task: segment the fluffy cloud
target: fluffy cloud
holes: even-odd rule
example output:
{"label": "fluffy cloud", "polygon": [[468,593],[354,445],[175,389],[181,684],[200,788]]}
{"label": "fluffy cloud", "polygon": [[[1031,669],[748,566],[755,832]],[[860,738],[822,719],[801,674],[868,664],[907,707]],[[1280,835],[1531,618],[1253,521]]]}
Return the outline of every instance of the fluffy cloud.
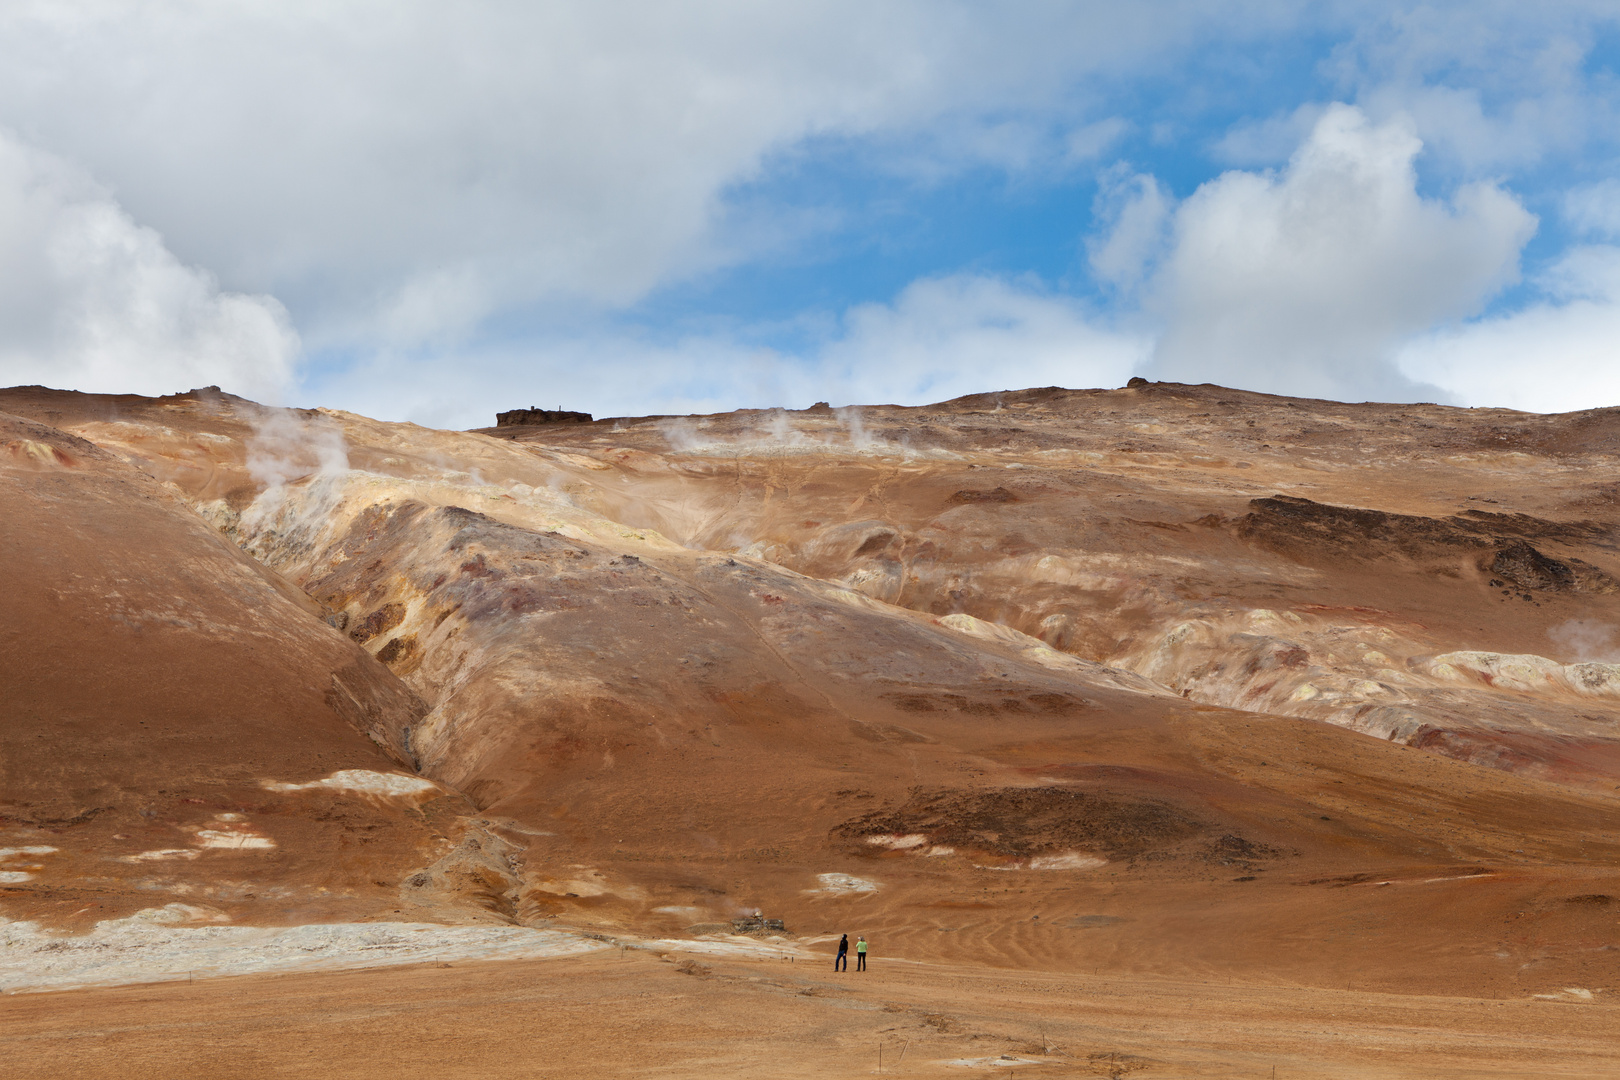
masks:
{"label": "fluffy cloud", "polygon": [[1546,298],[1513,312],[1463,325],[1450,326],[1419,337],[1402,348],[1397,361],[1408,376],[1442,386],[1457,403],[1480,406],[1504,406],[1540,412],[1570,411],[1620,403],[1620,364],[1616,364],[1616,343],[1620,341],[1620,247],[1597,245],[1571,250],[1538,281]]}
{"label": "fluffy cloud", "polygon": [[1613,239],[1620,238],[1620,180],[1610,179],[1575,188],[1566,193],[1564,199],[1564,216],[1578,235],[1596,236]]}
{"label": "fluffy cloud", "polygon": [[154,230],[137,225],[105,191],[65,163],[0,132],[0,385],[36,383],[91,391],[160,394],[215,382],[241,394],[270,399],[278,397],[291,381],[298,343],[282,307],[274,299],[221,292],[209,274],[179,262]]}
{"label": "fluffy cloud", "polygon": [[342,375],[320,388],[321,402],[357,409],[362,404],[434,426],[478,427],[491,423],[495,411],[521,405],[591,409],[598,415],[641,415],[651,412],[704,412],[741,407],[804,407],[821,398],[836,405],[882,403],[921,404],[970,393],[1044,385],[1121,386],[1148,355],[1149,338],[1108,328],[1080,304],[1027,283],[966,274],[913,282],[890,304],[862,304],[827,323],[799,355],[788,355],[727,333],[696,334],[674,342],[655,342],[622,333],[601,332],[537,343],[518,353],[492,348],[459,360],[453,381],[433,374],[448,364],[441,354],[392,359]]}
{"label": "fluffy cloud", "polygon": [[[1178,207],[1167,184],[1125,168],[1113,174],[1096,208],[1111,228],[1086,248],[1094,275],[1125,308],[1139,299],[1166,330],[1153,362],[1159,374],[1344,396],[1428,395],[1400,342],[1466,316],[1513,274],[1529,215],[1478,174],[1613,144],[1612,83],[1590,59],[1594,29],[1614,15],[1600,0],[1366,5],[1356,0],[980,5],[967,0],[827,1],[807,6],[700,0],[674,6],[637,0],[261,2],[21,0],[0,7],[0,120],[57,157],[18,150],[46,181],[24,188],[4,240],[17,316],[0,336],[10,378],[166,390],[215,379],[264,396],[284,385],[297,342],[270,292],[288,304],[313,353],[352,370],[311,372],[310,398],[342,386],[350,404],[378,413],[409,392],[416,417],[476,420],[456,401],[511,405],[508,390],[443,390],[445,366],[519,387],[568,386],[614,410],[827,397],[906,399],[1019,382],[1010,351],[1029,346],[1028,381],[1114,382],[1118,356],[1140,354],[1139,336],[1113,337],[1067,299],[1002,277],[949,276],[974,259],[908,269],[925,278],[887,304],[857,306],[797,357],[753,347],[761,332],[713,333],[649,344],[615,318],[661,288],[799,244],[865,196],[859,179],[827,194],[824,217],[743,196],[829,147],[857,147],[858,169],[941,184],[983,165],[1042,181],[1109,152],[1155,153],[1212,143],[1206,126],[1246,94],[1261,117],[1214,147],[1229,165],[1270,165],[1309,132],[1286,169],[1221,176]],[[1370,114],[1298,103],[1299,80],[1250,62],[1309,40],[1324,45],[1310,91],[1354,96]],[[1404,115],[1445,162],[1425,171],[1450,197],[1419,198],[1411,170],[1417,143]],[[1205,165],[1185,148],[1160,171],[1177,182]],[[1551,297],[1544,310],[1574,313],[1602,300]],[[1052,356],[1115,356],[1062,371]],[[108,186],[92,186],[60,162],[69,159]],[[424,382],[415,392],[396,385],[405,371]]]}
{"label": "fluffy cloud", "polygon": [[1538,164],[1594,146],[1614,147],[1617,102],[1611,68],[1593,48],[1620,23],[1614,4],[1599,0],[1552,0],[1532,6],[1507,0],[1470,0],[1464,3],[1423,3],[1382,6],[1357,21],[1353,34],[1335,50],[1330,65],[1344,90],[1354,88],[1354,98],[1374,116],[1409,115],[1441,168],[1462,175]]}
{"label": "fluffy cloud", "polygon": [[1357,108],[1339,105],[1325,111],[1285,169],[1278,174],[1231,171],[1203,185],[1174,211],[1172,246],[1149,286],[1148,307],[1164,321],[1150,368],[1159,377],[1192,382],[1210,381],[1281,393],[1355,400],[1406,397],[1426,392],[1397,370],[1393,359],[1401,343],[1439,323],[1475,314],[1496,291],[1516,277],[1518,253],[1535,228],[1535,220],[1514,198],[1489,182],[1464,185],[1447,202],[1420,197],[1412,164],[1422,144],[1401,118],[1376,126]]}
{"label": "fluffy cloud", "polygon": [[819,360],[835,384],[846,388],[852,402],[923,403],[981,391],[1051,385],[1086,386],[1121,386],[1146,356],[1146,339],[1098,328],[1076,303],[998,279],[965,276],[914,282],[890,305],[862,305],[848,313],[846,336],[826,347]]}
{"label": "fluffy cloud", "polygon": [[[1090,112],[1078,78],[1137,71],[1198,39],[1202,27],[1232,25],[1254,34],[1283,20],[1289,3],[1250,0],[1217,13],[1195,0],[1144,6],[1093,2],[984,9],[966,0],[828,1],[810,5],[711,0],[666,4],[616,0],[477,0],[449,5],[420,0],[206,4],[169,0],[130,5],[94,0],[49,0],[0,8],[0,120],[112,182],[137,219],[157,227],[184,259],[213,268],[231,288],[273,292],[290,305],[311,344],[411,347],[459,333],[505,311],[628,305],[658,285],[755,254],[762,239],[726,215],[726,191],[757,176],[768,156],[815,137],[862,138],[883,132],[897,154],[1005,164],[1093,155],[1121,130]],[[1050,154],[1031,144],[1044,138],[1063,143]]]}
{"label": "fluffy cloud", "polygon": [[1099,281],[1126,295],[1133,293],[1141,284],[1144,275],[1159,256],[1167,240],[1166,231],[1174,200],[1153,176],[1133,173],[1116,166],[1102,174],[1092,216],[1101,228],[1087,243],[1090,267]]}

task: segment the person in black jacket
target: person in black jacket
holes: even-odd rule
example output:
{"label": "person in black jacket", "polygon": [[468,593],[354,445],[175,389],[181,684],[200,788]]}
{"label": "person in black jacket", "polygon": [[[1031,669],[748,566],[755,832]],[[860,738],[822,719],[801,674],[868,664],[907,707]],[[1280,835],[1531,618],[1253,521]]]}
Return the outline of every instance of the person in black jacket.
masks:
{"label": "person in black jacket", "polygon": [[835,959],[835,971],[842,970],[847,972],[848,964],[848,960],[849,942],[847,934],[844,934],[840,941]]}

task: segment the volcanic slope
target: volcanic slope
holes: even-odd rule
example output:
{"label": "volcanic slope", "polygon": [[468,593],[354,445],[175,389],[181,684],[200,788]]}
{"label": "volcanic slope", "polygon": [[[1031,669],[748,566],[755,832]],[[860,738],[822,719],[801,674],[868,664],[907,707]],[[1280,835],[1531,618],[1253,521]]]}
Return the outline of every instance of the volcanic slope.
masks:
{"label": "volcanic slope", "polygon": [[1033,390],[965,398],[935,406],[611,421],[488,430],[530,444],[588,454],[627,479],[593,484],[590,505],[628,524],[644,524],[693,547],[739,549],[887,602],[939,615],[962,612],[1030,634],[1063,651],[1143,674],[1200,702],[1326,721],[1478,763],[1611,789],[1617,766],[1617,669],[1603,661],[1620,657],[1620,534],[1616,530],[1617,409],[1557,416],[1419,405],[1395,406],[1285,399],[1207,386],[1149,384],[1120,391]]}
{"label": "volcanic slope", "polygon": [[[321,614],[421,698],[378,734],[410,768],[473,799],[509,870],[488,908],[513,923],[674,935],[761,907],[800,930],[862,929],[911,957],[1070,971],[1077,965],[1159,975],[1248,974],[1307,983],[1508,995],[1614,984],[1615,800],[1609,665],[1545,658],[1550,632],[1611,618],[1609,531],[1596,470],[1611,464],[1605,416],[1569,418],[1286,401],[1209,388],[1156,387],[1114,392],[1032,391],[934,406],[608,422],[458,435],[331,412],[272,411],[208,390],[154,401],[19,389],[0,393],[0,406],[90,441],[149,474],[320,606]],[[1304,453],[1274,432],[1301,440],[1332,420],[1332,438]],[[1496,502],[1470,516],[1446,484]],[[403,897],[438,880],[413,874],[393,880]],[[1487,447],[1500,429],[1536,451]]]}
{"label": "volcanic slope", "polygon": [[[238,919],[271,925],[395,917],[396,911],[442,919],[443,905],[402,903],[400,881],[453,853],[473,810],[457,793],[413,775],[397,746],[397,730],[426,709],[420,699],[356,644],[321,621],[319,607],[297,588],[242,553],[165,487],[91,443],[22,418],[0,413],[0,612],[0,915],[76,929],[149,911],[153,925],[216,924]],[[469,898],[452,897],[450,916],[475,922],[483,911]]]}

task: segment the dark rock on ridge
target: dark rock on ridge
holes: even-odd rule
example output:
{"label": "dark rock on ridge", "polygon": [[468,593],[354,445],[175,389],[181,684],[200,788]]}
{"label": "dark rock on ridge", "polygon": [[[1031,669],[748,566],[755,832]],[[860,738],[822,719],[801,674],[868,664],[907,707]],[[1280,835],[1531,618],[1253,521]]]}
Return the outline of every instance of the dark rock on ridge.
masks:
{"label": "dark rock on ridge", "polygon": [[497,427],[504,427],[559,423],[591,423],[593,418],[591,414],[583,412],[562,410],[549,410],[533,407],[526,409],[518,409],[497,413]]}

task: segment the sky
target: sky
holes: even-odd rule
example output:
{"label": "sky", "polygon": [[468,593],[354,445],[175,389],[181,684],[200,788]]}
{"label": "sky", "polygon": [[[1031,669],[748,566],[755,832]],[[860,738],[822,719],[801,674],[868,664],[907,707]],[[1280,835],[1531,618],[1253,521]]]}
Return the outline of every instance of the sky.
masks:
{"label": "sky", "polygon": [[1118,386],[1134,376],[1352,401],[1424,401],[1554,412],[1620,404],[1620,5],[1607,2],[1378,3],[1274,0],[1095,2],[620,0],[234,0],[14,0],[0,8],[0,383],[162,395],[209,384],[271,404],[334,407],[440,427],[486,426],[498,409],[534,406],[619,415],[938,401],[962,394],[1034,386]]}

